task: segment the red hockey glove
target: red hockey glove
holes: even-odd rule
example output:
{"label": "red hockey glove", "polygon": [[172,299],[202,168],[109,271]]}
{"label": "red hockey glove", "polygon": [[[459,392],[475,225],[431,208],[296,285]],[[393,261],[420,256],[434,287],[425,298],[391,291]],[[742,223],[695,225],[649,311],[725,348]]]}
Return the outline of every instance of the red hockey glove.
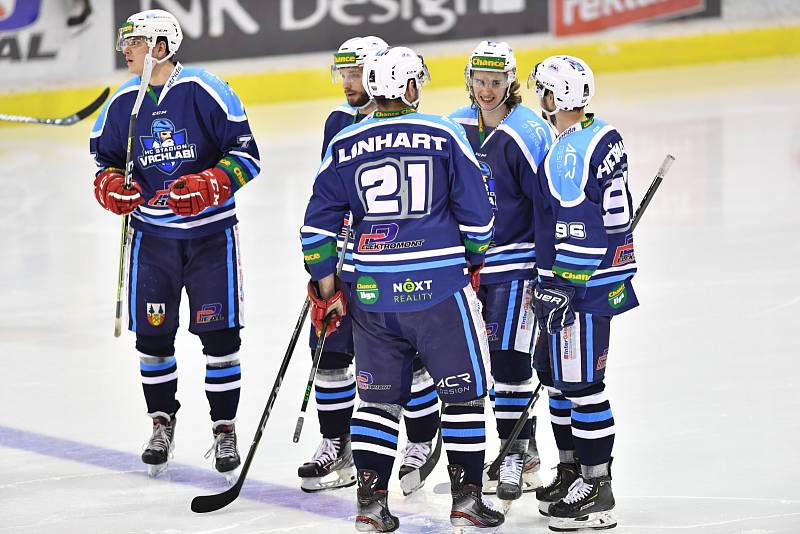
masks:
{"label": "red hockey glove", "polygon": [[476,266],[471,266],[468,268],[470,283],[474,291],[477,293],[480,287],[480,272],[484,266],[484,262]]}
{"label": "red hockey glove", "polygon": [[141,187],[134,180],[127,189],[124,184],[125,180],[121,170],[114,168],[107,168],[96,176],[94,183],[95,195],[98,202],[102,207],[118,215],[125,215],[130,213],[138,206],[144,203]]}
{"label": "red hockey glove", "polygon": [[173,213],[183,216],[193,216],[212,206],[218,206],[224,204],[229,198],[231,191],[231,184],[228,175],[219,168],[209,168],[197,174],[190,174],[182,176],[172,183],[169,189],[169,197],[167,203]]}
{"label": "red hockey glove", "polygon": [[346,299],[341,289],[337,290],[330,298],[324,299],[319,296],[318,290],[316,285],[313,281],[309,281],[308,286],[308,294],[311,301],[311,320],[318,336],[320,335],[325,317],[331,314],[326,333],[326,337],[335,331],[341,324],[341,318],[346,315]]}

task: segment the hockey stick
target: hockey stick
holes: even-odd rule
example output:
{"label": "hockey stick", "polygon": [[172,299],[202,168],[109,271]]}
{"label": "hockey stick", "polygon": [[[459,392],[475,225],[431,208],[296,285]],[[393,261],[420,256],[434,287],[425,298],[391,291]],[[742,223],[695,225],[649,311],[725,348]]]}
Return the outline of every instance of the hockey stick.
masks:
{"label": "hockey stick", "polygon": [[639,206],[636,211],[632,221],[630,231],[632,232],[636,227],[646,209],[671,166],[675,160],[674,156],[670,154],[667,154],[658,170],[656,175],[641,201]]}
{"label": "hockey stick", "polygon": [[205,513],[218,510],[228,505],[238,497],[252,462],[279,391],[310,306],[310,299],[306,297],[284,357],[275,379],[273,387],[263,412],[256,432],[237,481],[232,487],[221,493],[212,495],[198,496],[191,501],[191,511],[198,513]]}
{"label": "hockey stick", "polygon": [[[130,189],[132,180],[133,166],[133,138],[135,134],[138,113],[149,85],[153,67],[154,59],[149,54],[145,56],[142,76],[136,99],[130,115],[126,152],[125,177],[125,188]],[[122,224],[119,261],[116,306],[114,336],[118,338],[121,334],[122,300],[122,292],[125,276],[125,266],[129,245],[128,233],[129,215],[125,214],[122,218]]]}
{"label": "hockey stick", "polygon": [[[304,422],[304,418],[309,401],[311,392],[323,350],[330,317],[326,317],[323,323],[323,327],[319,336],[317,345],[314,354],[311,369],[304,396],[293,437],[293,442],[298,444]],[[336,271],[337,276],[341,274],[350,236],[352,213],[350,213],[345,225],[345,234],[342,248],[342,252],[338,260]]]}
{"label": "hockey stick", "polygon": [[53,119],[54,118],[42,118],[27,116],[4,114],[0,114],[0,121],[49,125],[68,126],[76,123],[84,119],[93,113],[104,103],[110,92],[110,88],[106,88],[94,101],[84,108],[73,114],[66,117]]}
{"label": "hockey stick", "polygon": [[[191,503],[191,511],[198,513],[205,513],[215,511],[225,507],[235,500],[239,495],[256,452],[282,383],[310,306],[310,299],[306,297],[284,357],[278,372],[271,392],[241,471],[236,483],[230,488],[219,494],[200,496],[195,497]],[[349,237],[350,224],[349,219],[345,226]],[[345,240],[342,256],[346,253],[347,244]],[[327,330],[327,318],[323,325],[323,330]]]}
{"label": "hockey stick", "polygon": [[[542,386],[541,381],[534,390],[534,394],[527,404],[516,423],[507,439],[506,443],[490,466],[487,473],[489,480],[497,479],[500,465],[524,426],[529,416],[534,404],[538,398]],[[673,155],[667,154],[658,170],[654,179],[641,201],[632,220],[630,227],[631,232],[634,230],[660,185],[675,159]],[[537,328],[537,342],[540,330]]]}

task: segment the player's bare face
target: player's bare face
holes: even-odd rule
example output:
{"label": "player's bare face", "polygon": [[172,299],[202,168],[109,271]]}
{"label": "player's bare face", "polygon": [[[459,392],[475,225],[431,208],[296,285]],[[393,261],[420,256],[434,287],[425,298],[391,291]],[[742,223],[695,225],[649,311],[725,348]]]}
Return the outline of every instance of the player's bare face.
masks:
{"label": "player's bare face", "polygon": [[472,91],[473,96],[482,110],[489,111],[496,109],[502,102],[505,98],[508,85],[507,74],[500,72],[478,71],[473,71],[470,78]]}
{"label": "player's bare face", "polygon": [[125,42],[122,52],[125,58],[127,64],[128,72],[135,75],[141,75],[143,71],[144,59],[148,52],[148,47],[144,39],[140,37],[129,37]]}
{"label": "player's bare face", "polygon": [[369,98],[362,84],[362,71],[363,67],[359,66],[353,67],[346,67],[338,69],[342,79],[342,86],[349,105],[355,107],[359,107],[363,106],[369,102]]}

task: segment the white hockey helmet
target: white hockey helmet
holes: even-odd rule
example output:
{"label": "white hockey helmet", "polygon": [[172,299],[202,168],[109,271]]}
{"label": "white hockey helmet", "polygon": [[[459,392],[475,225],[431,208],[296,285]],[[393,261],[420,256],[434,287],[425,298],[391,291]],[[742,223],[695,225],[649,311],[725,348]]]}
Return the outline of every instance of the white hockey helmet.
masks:
{"label": "white hockey helmet", "polygon": [[379,37],[373,36],[366,36],[364,37],[356,37],[346,40],[333,55],[333,63],[331,66],[331,76],[332,82],[336,83],[337,79],[338,69],[363,65],[364,61],[369,54],[382,50],[388,47],[387,43]]}
{"label": "white hockey helmet", "polygon": [[158,63],[166,60],[177,52],[183,39],[183,34],[177,19],[167,11],[155,9],[143,11],[130,16],[118,31],[117,51],[121,51],[130,37],[143,37],[151,51],[155,46],[158,38],[163,37],[167,40],[169,51],[168,55]]}
{"label": "white hockey helmet", "polygon": [[528,79],[528,88],[535,90],[540,99],[544,97],[546,90],[550,90],[554,95],[556,110],[562,110],[567,111],[586,106],[594,95],[595,91],[595,85],[593,73],[587,63],[580,58],[564,55],[550,56],[536,65]]}
{"label": "white hockey helmet", "polygon": [[484,40],[480,42],[470,55],[465,71],[465,75],[468,85],[470,81],[470,76],[473,71],[503,72],[507,74],[509,86],[516,78],[516,61],[512,48],[505,42],[500,42]]}
{"label": "white hockey helmet", "polygon": [[474,102],[476,99],[473,90],[472,73],[476,71],[497,72],[505,73],[507,83],[505,96],[494,109],[504,104],[510,93],[512,84],[516,79],[516,60],[513,51],[508,43],[485,40],[480,42],[470,55],[465,70],[465,78],[467,89]]}
{"label": "white hockey helmet", "polygon": [[[388,99],[402,99],[404,103],[412,107],[418,104],[422,89],[422,85],[430,81],[430,76],[422,57],[416,54],[412,49],[405,47],[390,47],[370,55],[365,59],[362,81],[367,94],[372,98],[381,97]],[[408,80],[414,80],[418,91],[418,98],[413,102],[408,102],[405,96]]]}

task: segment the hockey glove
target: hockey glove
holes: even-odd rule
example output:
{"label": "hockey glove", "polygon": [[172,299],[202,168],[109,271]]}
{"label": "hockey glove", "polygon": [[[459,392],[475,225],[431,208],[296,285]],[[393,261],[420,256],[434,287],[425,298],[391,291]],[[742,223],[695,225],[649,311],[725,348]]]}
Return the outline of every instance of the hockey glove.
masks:
{"label": "hockey glove", "polygon": [[311,301],[311,320],[318,337],[321,332],[325,318],[330,315],[326,332],[326,337],[335,331],[341,324],[341,318],[346,315],[346,300],[344,295],[342,289],[338,289],[332,296],[326,299],[320,297],[316,283],[310,280],[307,288],[309,297]]}
{"label": "hockey glove", "polygon": [[480,272],[484,266],[483,262],[478,265],[468,267],[468,271],[471,285],[473,290],[477,293],[480,287]]}
{"label": "hockey glove", "polygon": [[137,182],[133,181],[127,189],[124,185],[125,180],[121,170],[114,168],[107,168],[97,175],[94,182],[95,194],[98,203],[104,208],[118,215],[125,215],[130,213],[138,206],[144,203],[144,199],[141,188]]}
{"label": "hockey glove", "polygon": [[573,309],[572,300],[574,296],[574,288],[566,286],[557,286],[553,284],[538,282],[534,289],[534,314],[539,323],[541,328],[551,334],[555,333],[573,324],[575,320],[575,314]]}
{"label": "hockey glove", "polygon": [[208,207],[222,205],[227,201],[231,193],[231,183],[227,174],[222,170],[215,167],[203,171],[198,174],[190,174],[182,176],[172,183],[169,189],[169,197],[167,203],[173,213],[183,216],[192,216],[198,214]]}

